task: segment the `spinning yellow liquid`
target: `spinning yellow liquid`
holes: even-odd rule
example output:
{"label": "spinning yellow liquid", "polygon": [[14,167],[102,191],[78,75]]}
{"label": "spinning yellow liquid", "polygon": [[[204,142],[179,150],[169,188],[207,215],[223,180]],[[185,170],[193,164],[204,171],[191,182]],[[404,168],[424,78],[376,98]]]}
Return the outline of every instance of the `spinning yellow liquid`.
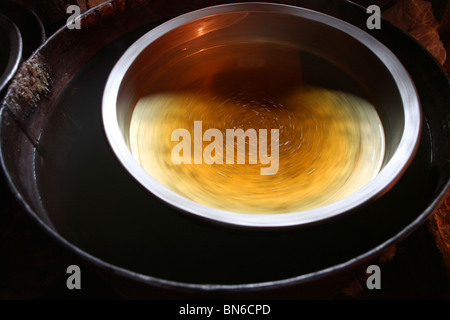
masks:
{"label": "spinning yellow liquid", "polygon": [[[259,68],[243,74],[239,71],[232,71],[201,80],[183,89],[151,94],[142,98],[137,102],[131,118],[129,143],[133,156],[149,174],[169,189],[195,202],[214,208],[236,212],[273,214],[302,211],[326,205],[348,196],[369,182],[380,170],[384,155],[384,135],[382,125],[374,106],[364,99],[346,93],[305,86],[297,79]],[[226,140],[226,129],[256,129],[267,129],[268,135],[266,144],[268,156],[275,142],[279,148],[278,169],[274,175],[262,175],[260,169],[269,166],[258,161],[253,165],[249,160],[253,156],[248,138],[244,150],[234,147],[235,160],[244,152],[245,163],[226,163],[227,144],[235,142]],[[192,139],[189,143],[194,151],[194,142],[204,150],[215,140],[206,141],[193,135],[195,121],[201,121],[203,133],[209,129],[218,129],[223,135],[221,147],[203,154],[215,156],[218,152],[223,155],[223,162],[195,164],[193,150],[190,155],[192,162],[176,164],[172,160],[172,151],[179,141],[171,141],[172,133],[179,128],[188,130]],[[278,140],[271,142],[270,135],[271,129],[278,129]]]}

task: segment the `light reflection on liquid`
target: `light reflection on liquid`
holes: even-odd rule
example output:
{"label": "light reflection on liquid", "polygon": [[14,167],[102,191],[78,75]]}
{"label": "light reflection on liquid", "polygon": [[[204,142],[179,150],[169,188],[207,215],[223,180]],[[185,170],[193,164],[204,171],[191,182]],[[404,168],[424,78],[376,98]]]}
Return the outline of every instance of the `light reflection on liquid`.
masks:
{"label": "light reflection on liquid", "polygon": [[[285,58],[294,56],[285,48],[272,48],[267,50],[259,45],[259,51],[248,47],[248,52],[255,52],[253,59],[234,59],[237,67],[202,77],[192,75],[192,82],[185,75],[179,76],[177,72],[191,68],[193,72],[207,69],[206,58],[214,53],[209,50],[196,70],[194,62],[184,61],[185,65],[180,68],[175,65],[165,70],[165,78],[184,79],[169,90],[159,90],[141,98],[137,103],[132,115],[130,126],[130,148],[133,155],[146,171],[162,184],[173,191],[200,204],[228,211],[248,213],[278,213],[295,212],[319,207],[339,200],[351,194],[366,184],[379,172],[384,156],[384,136],[381,122],[373,105],[362,98],[346,93],[306,85],[292,68],[292,63]],[[261,175],[261,168],[268,166],[261,163],[249,164],[248,144],[245,149],[247,161],[243,164],[227,164],[225,160],[226,152],[226,129],[256,129],[279,130],[279,168],[275,175]],[[203,132],[209,129],[219,129],[223,134],[223,150],[224,160],[222,164],[194,164],[193,151],[191,164],[174,164],[171,157],[172,149],[179,143],[171,140],[172,131],[181,128],[189,130],[192,138],[190,150],[194,150],[194,121],[202,121]],[[229,50],[228,61],[233,61],[233,49]],[[203,141],[202,150],[209,145],[210,141]],[[238,157],[237,147],[234,154]]]}

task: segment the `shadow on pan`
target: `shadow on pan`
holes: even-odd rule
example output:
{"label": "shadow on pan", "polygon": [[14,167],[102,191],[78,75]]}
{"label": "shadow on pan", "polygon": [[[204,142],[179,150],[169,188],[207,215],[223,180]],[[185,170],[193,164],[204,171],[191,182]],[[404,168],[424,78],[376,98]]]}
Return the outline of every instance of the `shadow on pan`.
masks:
{"label": "shadow on pan", "polygon": [[[29,86],[30,96],[22,96],[12,86],[5,97],[1,117],[1,135],[2,163],[13,191],[18,199],[42,227],[58,241],[87,260],[126,297],[162,297],[181,298],[224,297],[309,298],[328,297],[336,293],[360,270],[382,253],[385,248],[407,236],[426,219],[442,198],[449,185],[449,117],[450,93],[448,79],[438,64],[415,40],[385,21],[381,30],[371,32],[375,37],[389,47],[403,63],[411,75],[418,90],[424,114],[424,125],[421,143],[414,161],[404,176],[392,190],[373,204],[360,211],[334,223],[280,232],[260,232],[225,228],[181,215],[152,197],[125,172],[108,146],[101,123],[101,98],[106,78],[118,58],[139,36],[165,20],[185,12],[221,2],[193,1],[188,4],[182,1],[168,9],[163,2],[152,2],[152,6],[138,1],[129,1],[125,10],[113,1],[83,14],[81,31],[62,29],[52,37],[27,62],[29,68],[20,70],[19,76],[33,69],[40,74],[45,88]],[[324,12],[365,29],[365,9],[346,1],[296,1],[297,5]]]}

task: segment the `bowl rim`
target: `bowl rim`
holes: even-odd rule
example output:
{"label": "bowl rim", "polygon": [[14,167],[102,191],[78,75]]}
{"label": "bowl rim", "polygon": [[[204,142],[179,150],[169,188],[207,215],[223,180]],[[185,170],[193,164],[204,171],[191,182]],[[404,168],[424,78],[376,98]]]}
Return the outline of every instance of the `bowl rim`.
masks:
{"label": "bowl rim", "polygon": [[2,92],[7,86],[15,74],[19,67],[22,57],[23,46],[23,42],[21,34],[18,28],[15,23],[4,14],[0,13],[0,22],[1,28],[4,28],[5,33],[10,42],[9,57],[6,67],[0,75],[0,92]]}
{"label": "bowl rim", "polygon": [[[233,226],[266,228],[304,226],[323,222],[347,213],[353,212],[364,205],[377,199],[391,189],[404,173],[414,158],[419,144],[422,127],[422,114],[417,91],[409,74],[402,64],[389,48],[361,29],[337,18],[312,10],[285,4],[265,3],[254,2],[250,3],[233,3],[213,6],[204,8],[183,14],[163,23],[145,34],[129,47],[118,61],[110,73],[105,86],[102,103],[102,120],[107,139],[115,155],[128,172],[143,186],[150,192],[170,205],[183,212],[212,221]],[[174,29],[197,19],[216,14],[223,14],[238,11],[245,11],[279,13],[291,15],[325,24],[347,34],[364,45],[376,55],[386,66],[397,85],[404,108],[404,127],[401,139],[397,148],[391,158],[381,170],[376,177],[363,187],[345,198],[322,207],[298,212],[271,214],[254,214],[233,212],[214,208],[199,204],[176,193],[160,183],[144,170],[131,154],[121,130],[117,118],[117,100],[122,81],[129,68],[146,47],[154,41]]]}

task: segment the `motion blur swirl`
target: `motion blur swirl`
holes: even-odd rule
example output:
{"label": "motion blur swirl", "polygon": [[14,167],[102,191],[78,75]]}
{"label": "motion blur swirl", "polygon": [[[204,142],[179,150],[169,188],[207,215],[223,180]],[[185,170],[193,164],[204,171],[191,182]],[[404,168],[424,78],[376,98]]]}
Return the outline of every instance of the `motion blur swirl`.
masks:
{"label": "motion blur swirl", "polygon": [[[297,74],[288,68],[273,68],[264,63],[250,68],[237,68],[199,79],[179,88],[151,93],[138,101],[132,115],[130,127],[130,148],[134,157],[149,174],[166,187],[179,194],[198,203],[215,208],[234,212],[275,214],[302,211],[326,205],[348,196],[369,182],[380,170],[384,155],[384,135],[382,125],[374,106],[365,99],[346,93],[305,85]],[[275,175],[261,175],[260,169],[267,166],[261,163],[226,164],[226,129],[256,129],[279,130],[279,168]],[[171,133],[180,127],[190,131],[192,139],[191,144],[194,151],[194,121],[202,121],[203,132],[209,129],[219,129],[223,135],[223,154],[224,160],[222,164],[194,164],[193,153],[191,164],[175,164],[171,159],[172,148],[179,142],[171,141]],[[246,140],[245,157],[249,159],[249,140]],[[198,140],[204,150],[211,142]],[[235,145],[234,157],[238,158],[238,150]],[[267,151],[270,152],[270,136]]]}

